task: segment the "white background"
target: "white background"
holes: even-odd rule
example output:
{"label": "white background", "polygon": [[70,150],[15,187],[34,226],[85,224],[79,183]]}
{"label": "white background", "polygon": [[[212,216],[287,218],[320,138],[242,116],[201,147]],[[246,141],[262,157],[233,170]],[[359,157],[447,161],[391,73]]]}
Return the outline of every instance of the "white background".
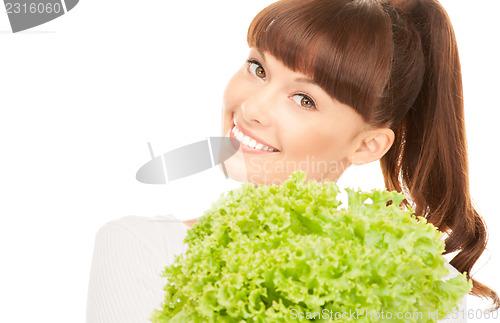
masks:
{"label": "white background", "polygon": [[[245,60],[247,55],[246,34],[249,23],[256,13],[273,1],[269,0],[237,1],[199,1],[120,0],[94,1],[82,0],[71,12],[55,20],[22,33],[12,34],[3,7],[0,16],[0,230],[1,263],[0,270],[1,322],[84,322],[86,295],[95,234],[104,223],[128,215],[148,216],[171,213],[182,220],[198,217],[225,191],[238,187],[240,183],[225,179],[217,168],[165,185],[145,185],[134,180],[137,169],[150,159],[147,141],[151,142],[156,154],[220,134],[220,114],[222,93],[228,80]],[[475,268],[477,279],[500,291],[500,245],[498,211],[498,135],[500,76],[498,45],[500,2],[496,0],[468,1],[442,0],[454,24],[462,61],[465,95],[466,122],[469,150],[471,194],[490,230],[489,250]],[[340,186],[357,186],[367,190],[385,187],[377,162],[348,170],[339,181]],[[488,304],[474,297],[468,297],[469,309],[484,309]]]}

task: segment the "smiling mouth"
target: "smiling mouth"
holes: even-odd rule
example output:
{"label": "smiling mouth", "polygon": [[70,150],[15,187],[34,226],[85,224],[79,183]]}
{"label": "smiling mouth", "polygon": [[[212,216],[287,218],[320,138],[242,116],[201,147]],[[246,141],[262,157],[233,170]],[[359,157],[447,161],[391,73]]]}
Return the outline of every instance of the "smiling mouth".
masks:
{"label": "smiling mouth", "polygon": [[231,131],[234,136],[240,143],[241,144],[248,147],[249,148],[257,150],[261,150],[267,152],[279,152],[279,150],[261,143],[249,136],[243,134],[237,125],[233,124],[233,129],[232,127]]}

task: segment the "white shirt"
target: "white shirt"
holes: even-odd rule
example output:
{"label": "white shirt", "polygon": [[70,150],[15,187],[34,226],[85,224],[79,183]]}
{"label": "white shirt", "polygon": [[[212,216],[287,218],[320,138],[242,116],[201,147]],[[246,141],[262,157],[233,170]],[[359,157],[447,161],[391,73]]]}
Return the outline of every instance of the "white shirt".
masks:
{"label": "white shirt", "polygon": [[[174,262],[175,256],[187,250],[187,245],[183,243],[189,227],[171,215],[149,217],[127,216],[107,223],[100,228],[96,236],[90,276],[87,303],[86,323],[150,323],[149,319],[154,309],[160,309],[164,298],[164,287],[166,283],[166,278],[160,276],[166,266]],[[454,267],[446,263],[450,270],[450,276],[444,278],[444,280],[457,276],[458,272]],[[439,322],[448,323],[465,323],[466,319],[446,319]],[[459,307],[459,311],[466,310],[466,300],[465,295]]]}

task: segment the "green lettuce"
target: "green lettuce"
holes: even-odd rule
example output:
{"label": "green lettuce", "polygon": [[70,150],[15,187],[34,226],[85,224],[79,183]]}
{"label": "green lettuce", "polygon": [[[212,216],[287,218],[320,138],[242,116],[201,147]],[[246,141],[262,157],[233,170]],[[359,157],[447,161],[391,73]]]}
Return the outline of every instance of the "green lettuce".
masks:
{"label": "green lettuce", "polygon": [[[306,181],[306,172],[296,171],[280,185],[257,185],[245,182],[241,187],[223,194],[187,233],[188,250],[177,257],[174,264],[166,267],[162,275],[168,279],[164,303],[151,314],[151,322],[293,322],[302,317],[319,322],[340,321],[372,322],[381,320],[381,313],[391,313],[393,322],[435,322],[437,313],[440,318],[451,311],[470,290],[473,284],[464,273],[445,281],[441,280],[450,273],[443,258],[444,246],[440,232],[423,218],[416,219],[412,208],[404,209],[399,205],[407,196],[395,191],[375,190],[367,193],[347,187],[348,207],[342,205],[337,196],[340,191],[335,182]],[[415,313],[423,314],[397,320],[396,313]],[[337,313],[348,313],[342,319]]]}

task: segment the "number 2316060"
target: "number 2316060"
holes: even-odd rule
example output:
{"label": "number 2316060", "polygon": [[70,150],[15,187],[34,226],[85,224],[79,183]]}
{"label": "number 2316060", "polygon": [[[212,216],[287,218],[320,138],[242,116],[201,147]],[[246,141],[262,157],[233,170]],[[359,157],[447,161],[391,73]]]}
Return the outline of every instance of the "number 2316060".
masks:
{"label": "number 2316060", "polygon": [[458,311],[456,308],[452,310],[445,310],[444,312],[445,316],[444,320],[449,319],[490,319],[494,320],[498,319],[499,315],[498,310],[493,311],[480,309],[471,309]]}
{"label": "number 2316060", "polygon": [[59,13],[63,10],[60,3],[5,3],[6,13],[11,14],[34,14],[45,13],[49,14],[54,13]]}

